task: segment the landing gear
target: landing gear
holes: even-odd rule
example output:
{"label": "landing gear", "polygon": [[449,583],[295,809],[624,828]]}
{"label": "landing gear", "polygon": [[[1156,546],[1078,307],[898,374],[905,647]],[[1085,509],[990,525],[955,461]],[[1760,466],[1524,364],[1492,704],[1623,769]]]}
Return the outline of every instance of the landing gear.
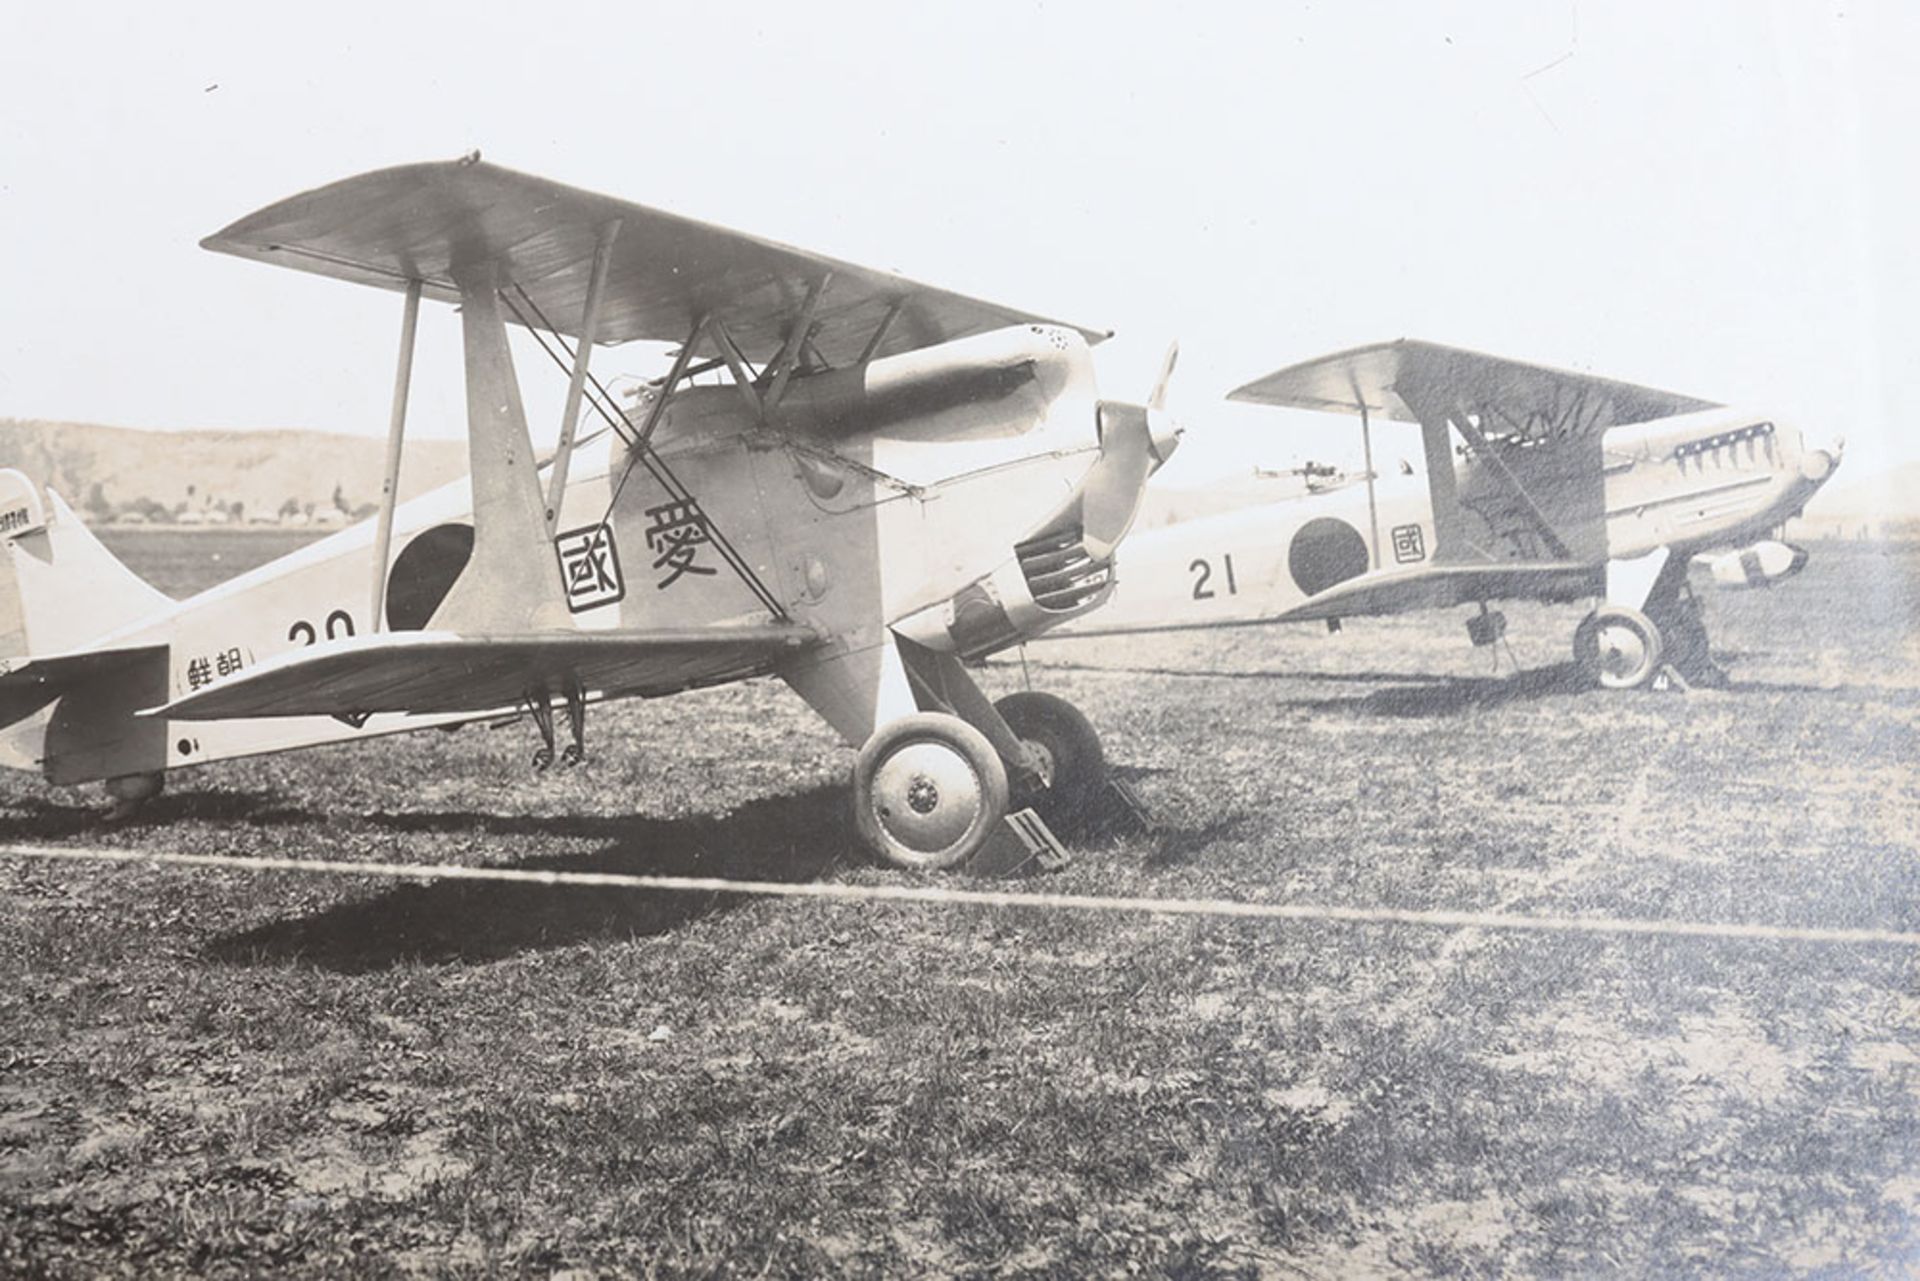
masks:
{"label": "landing gear", "polygon": [[968,869],[984,875],[1011,875],[1030,869],[1057,870],[1069,861],[1056,827],[1090,829],[1102,818],[1140,812],[1137,803],[1107,775],[1099,739],[1085,717],[1061,698],[1027,691],[991,701],[957,656],[895,635],[891,641],[905,689],[896,688],[882,716],[861,683],[876,677],[885,695],[886,662],[863,669],[850,658],[837,658],[782,674],[849,739],[866,732],[851,779],[855,821],[863,842],[886,864],[912,870]]}
{"label": "landing gear", "polygon": [[1008,783],[1005,765],[984,734],[956,716],[933,711],[903,717],[880,729],[861,750],[854,766],[853,787],[856,825],[862,837],[888,863],[905,869],[936,870],[958,866],[979,852],[1008,811]]}
{"label": "landing gear", "polygon": [[1660,630],[1644,613],[1626,606],[1607,605],[1588,615],[1576,629],[1573,645],[1575,662],[1584,676],[1604,689],[1634,689],[1651,681],[1661,667],[1663,644]]}
{"label": "landing gear", "polygon": [[585,708],[584,691],[576,684],[568,687],[565,696],[565,707],[571,742],[561,751],[560,762],[563,767],[572,768],[585,762],[584,742]]}
{"label": "landing gear", "polygon": [[1582,621],[1574,636],[1574,658],[1584,677],[1607,689],[1725,687],[1729,679],[1711,658],[1703,608],[1686,580],[1688,557],[1663,548],[1637,559],[1609,563],[1607,602]]}
{"label": "landing gear", "polygon": [[542,772],[551,767],[555,757],[555,732],[552,707],[547,695],[543,692],[528,694],[525,703],[543,743],[532,756],[531,765],[536,772]]}
{"label": "landing gear", "polygon": [[1660,630],[1664,643],[1664,658],[1691,687],[1726,688],[1730,683],[1727,673],[1712,660],[1703,606],[1690,590],[1684,590],[1660,608],[1649,606],[1649,616]]}
{"label": "landing gear", "polygon": [[108,778],[103,786],[114,803],[108,811],[107,818],[110,822],[122,821],[132,816],[148,801],[159,795],[165,787],[164,772],[155,771]]}
{"label": "landing gear", "polygon": [[1058,835],[1069,836],[1090,827],[1109,778],[1099,737],[1088,719],[1070,701],[1042,691],[1020,691],[1002,698],[993,705],[1026,749],[1033,767],[1013,788],[1014,808],[1032,807]]}
{"label": "landing gear", "polygon": [[[556,735],[553,708],[549,695],[542,691],[526,695],[525,705],[542,739],[542,746],[532,755],[531,766],[536,771],[545,771],[554,764],[556,757]],[[574,767],[584,762],[584,733],[585,711],[584,691],[576,684],[565,691],[565,712],[571,740],[559,753],[558,760],[563,767]]]}

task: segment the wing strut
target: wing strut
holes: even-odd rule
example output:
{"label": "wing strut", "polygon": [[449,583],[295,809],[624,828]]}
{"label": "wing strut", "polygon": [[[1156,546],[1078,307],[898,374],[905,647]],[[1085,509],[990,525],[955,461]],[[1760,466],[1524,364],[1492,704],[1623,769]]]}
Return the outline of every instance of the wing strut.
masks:
{"label": "wing strut", "polygon": [[1365,398],[1361,393],[1356,379],[1349,370],[1349,382],[1353,389],[1355,401],[1361,421],[1370,528],[1371,565],[1375,571],[1381,568],[1381,560],[1376,493],[1376,475],[1371,444],[1370,415]]}
{"label": "wing strut", "polygon": [[774,373],[765,398],[767,404],[778,405],[783,397],[789,379],[814,331],[814,317],[819,301],[833,276],[828,272],[817,278],[810,287],[802,307],[773,366]]}
{"label": "wing strut", "polygon": [[1420,423],[1435,534],[1435,561],[1460,559],[1463,541],[1457,477],[1455,469],[1449,416],[1444,409],[1406,387],[1396,385],[1394,390],[1408,405]]}
{"label": "wing strut", "polygon": [[[636,464],[643,465],[674,501],[699,503],[644,437],[600,380],[589,372],[587,382],[593,391],[585,397],[588,404],[629,447],[628,475]],[[565,339],[531,298],[522,294],[526,312],[507,293],[498,294],[557,367],[566,369],[573,354]],[[733,546],[709,515],[706,528],[723,559],[777,621],[788,622],[788,612]],[[714,336],[724,353],[723,325],[715,318],[699,322],[682,351],[688,351],[703,331]],[[675,386],[664,383],[661,400],[648,413],[655,424]],[[746,395],[757,398],[757,393],[750,384],[742,383]],[[559,350],[550,345],[540,329],[550,332]]]}
{"label": "wing strut", "polygon": [[497,634],[573,629],[547,528],[545,506],[502,311],[509,299],[498,279],[498,263],[488,258],[458,272],[467,396],[468,438],[475,539],[471,558],[434,614],[432,624],[450,630]]}
{"label": "wing strut", "polygon": [[390,426],[376,532],[368,626],[369,631],[378,632],[384,629],[384,606],[394,512],[397,502],[397,482],[401,463],[422,284],[418,278],[409,281],[406,289],[402,329],[390,418]]}
{"label": "wing strut", "polygon": [[866,364],[872,360],[897,317],[905,307],[907,298],[904,294],[894,300],[863,349],[856,363],[862,365]]}
{"label": "wing strut", "polygon": [[696,345],[707,328],[706,320],[702,318],[696,320],[692,331],[676,355],[673,366],[661,385],[659,394],[649,407],[633,443],[635,448],[645,448],[658,425],[675,390],[686,375]]}
{"label": "wing strut", "polygon": [[563,499],[592,350],[597,332],[613,244],[622,223],[617,218],[604,223],[598,235],[579,337],[575,347],[573,366],[561,420],[558,443],[552,461],[545,511],[549,536],[555,533],[557,517]]}
{"label": "wing strut", "polygon": [[757,420],[764,419],[764,403],[755,385],[755,377],[748,368],[744,357],[723,322],[716,318],[710,324],[708,329],[728,368],[735,385]]}

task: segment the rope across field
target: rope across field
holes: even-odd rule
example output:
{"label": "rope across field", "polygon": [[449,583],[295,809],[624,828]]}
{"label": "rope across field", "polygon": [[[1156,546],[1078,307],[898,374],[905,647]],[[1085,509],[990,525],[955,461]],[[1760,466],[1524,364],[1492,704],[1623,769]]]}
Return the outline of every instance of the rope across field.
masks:
{"label": "rope across field", "polygon": [[1833,945],[1869,945],[1920,948],[1920,931],[1632,918],[1381,908],[1200,898],[1099,896],[922,885],[869,885],[525,869],[447,864],[412,864],[242,856],[70,846],[11,845],[0,847],[0,854],[19,859],[372,878],[423,882],[461,880],[542,886],[806,899],[852,903],[976,907],[1365,925],[1408,925],[1440,929],[1475,929],[1593,935],[1678,937]]}

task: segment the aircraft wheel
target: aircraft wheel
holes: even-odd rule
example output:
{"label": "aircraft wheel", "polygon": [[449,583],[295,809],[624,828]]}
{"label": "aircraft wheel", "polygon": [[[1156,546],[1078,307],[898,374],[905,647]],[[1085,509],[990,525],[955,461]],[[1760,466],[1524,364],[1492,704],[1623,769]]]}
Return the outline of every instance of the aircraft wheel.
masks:
{"label": "aircraft wheel", "polygon": [[132,816],[148,801],[159,795],[165,787],[165,774],[159,771],[111,777],[104,782],[105,791],[113,802],[107,815],[108,821],[120,821]]}
{"label": "aircraft wheel", "polygon": [[1604,606],[1584,618],[1574,636],[1574,657],[1582,673],[1603,689],[1634,689],[1649,682],[1661,666],[1663,646],[1660,629],[1640,611],[1624,606]]}
{"label": "aircraft wheel", "polygon": [[854,766],[853,787],[856,825],[863,839],[886,862],[905,869],[934,870],[957,867],[979,851],[1008,810],[1008,783],[1004,764],[984,735],[960,718],[942,713],[917,713],[884,726],[862,748]]}
{"label": "aircraft wheel", "polygon": [[1064,836],[1088,826],[1107,781],[1107,768],[1098,734],[1081,711],[1065,699],[1045,692],[1020,691],[996,701],[995,707],[1013,731],[1038,756],[1042,786],[1017,789],[1013,801],[1016,807],[1032,806],[1056,833]]}
{"label": "aircraft wheel", "polygon": [[550,768],[554,761],[554,753],[552,749],[544,746],[536,750],[531,759],[531,767],[537,772],[543,772]]}

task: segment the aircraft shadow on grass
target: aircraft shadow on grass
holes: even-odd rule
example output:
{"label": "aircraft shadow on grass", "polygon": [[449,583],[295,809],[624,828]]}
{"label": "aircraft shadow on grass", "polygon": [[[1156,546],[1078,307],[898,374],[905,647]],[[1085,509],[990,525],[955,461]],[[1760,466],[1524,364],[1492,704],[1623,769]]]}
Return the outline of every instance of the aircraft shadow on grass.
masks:
{"label": "aircraft shadow on grass", "polygon": [[[216,939],[204,950],[211,960],[239,964],[300,962],[342,972],[365,972],[407,962],[488,962],[530,949],[560,946],[590,939],[658,936],[747,900],[741,895],[461,881],[401,885],[300,918],[273,921]],[[493,835],[604,840],[599,851],[518,860],[501,866],[517,869],[801,882],[821,878],[854,843],[844,789],[824,786],[808,792],[753,801],[725,815],[668,820],[578,816],[499,816],[470,813],[375,814],[370,821],[403,832],[481,831]]]}
{"label": "aircraft shadow on grass", "polygon": [[[203,951],[209,959],[226,964],[307,964],[345,973],[370,972],[402,963],[483,963],[526,951],[594,940],[661,936],[748,901],[749,895],[463,881],[445,881],[394,887],[302,917],[276,920],[214,939]],[[726,814],[663,820],[587,816],[489,815],[470,812],[378,813],[368,821],[401,833],[483,832],[495,836],[603,840],[603,848],[589,853],[529,858],[502,865],[514,869],[695,877],[799,883],[827,878],[857,849],[844,788],[827,785],[806,792],[753,801]],[[1194,827],[1178,822],[1150,833],[1145,856],[1149,868],[1185,864],[1246,820],[1231,814]],[[1122,778],[1155,772],[1120,767]]]}
{"label": "aircraft shadow on grass", "polygon": [[262,792],[217,790],[195,791],[182,790],[157,797],[143,806],[136,819],[123,823],[105,816],[96,798],[88,797],[76,804],[36,796],[16,799],[0,809],[0,838],[22,841],[49,841],[92,836],[115,830],[165,831],[169,824],[185,822],[235,822],[258,827],[289,826],[325,822],[324,815],[286,804],[283,798]]}
{"label": "aircraft shadow on grass", "polygon": [[1286,669],[1242,668],[1238,669],[1156,665],[1114,665],[1053,661],[1045,663],[1035,662],[1032,667],[1051,671],[1073,671],[1112,675],[1136,675],[1238,680],[1319,682],[1365,684],[1415,683],[1444,680],[1449,678],[1404,671],[1372,671],[1338,672]]}
{"label": "aircraft shadow on grass", "polygon": [[1416,683],[1391,685],[1357,697],[1290,700],[1292,705],[1318,711],[1397,718],[1438,718],[1477,708],[1527,700],[1582,693],[1586,689],[1574,663],[1568,662],[1548,667],[1523,670],[1506,676],[1448,677]]}
{"label": "aircraft shadow on grass", "polygon": [[1501,676],[1467,677],[1384,671],[1332,672],[1289,670],[1229,670],[1153,667],[1101,667],[1089,665],[1053,664],[1062,667],[1113,674],[1174,676],[1232,680],[1273,681],[1382,687],[1362,696],[1280,700],[1310,710],[1396,717],[1437,717],[1475,707],[1533,698],[1582,693],[1586,688],[1571,661]]}

